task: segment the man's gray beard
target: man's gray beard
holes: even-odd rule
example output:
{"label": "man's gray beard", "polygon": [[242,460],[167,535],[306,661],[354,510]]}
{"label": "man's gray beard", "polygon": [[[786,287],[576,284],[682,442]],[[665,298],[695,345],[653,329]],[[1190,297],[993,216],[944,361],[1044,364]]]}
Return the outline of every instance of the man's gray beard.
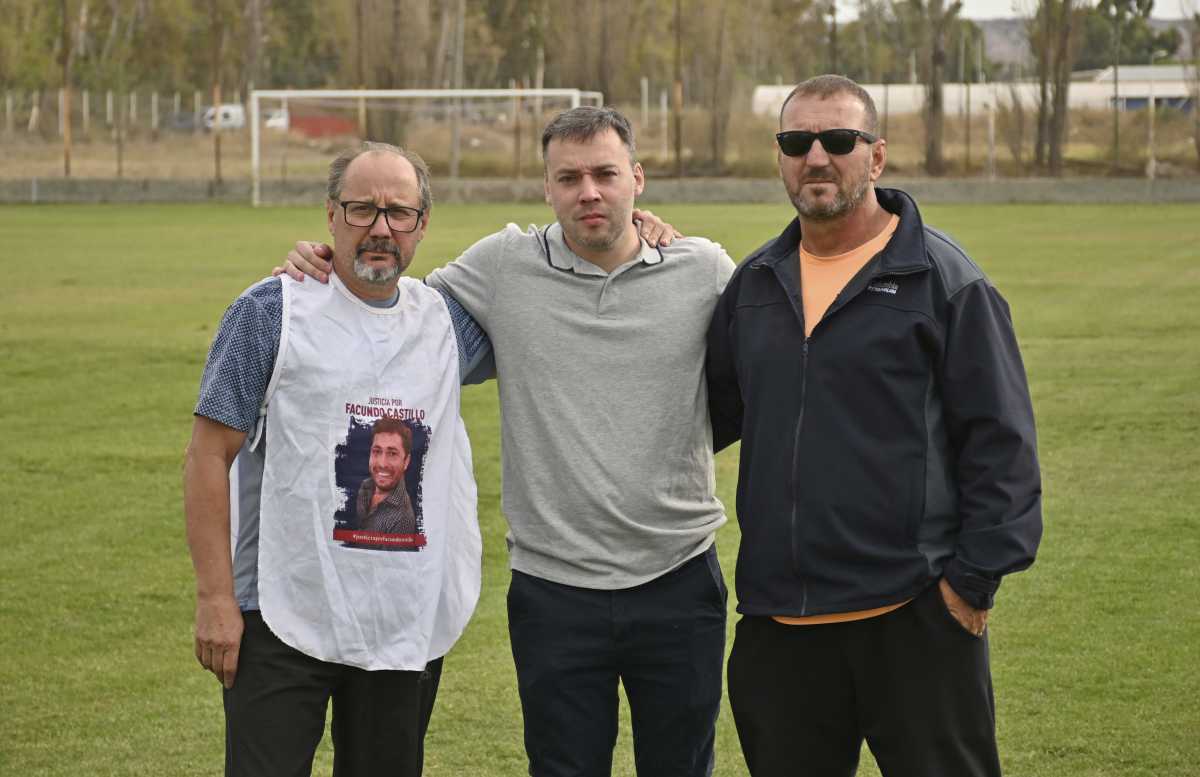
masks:
{"label": "man's gray beard", "polygon": [[387,267],[375,267],[362,260],[360,256],[356,256],[353,265],[354,273],[359,280],[372,285],[387,285],[402,273],[398,261]]}
{"label": "man's gray beard", "polygon": [[815,221],[825,221],[834,220],[842,217],[861,204],[871,183],[869,175],[864,175],[856,189],[850,192],[843,192],[840,186],[834,199],[827,204],[813,204],[803,200],[802,190],[791,198],[795,208],[800,215]]}

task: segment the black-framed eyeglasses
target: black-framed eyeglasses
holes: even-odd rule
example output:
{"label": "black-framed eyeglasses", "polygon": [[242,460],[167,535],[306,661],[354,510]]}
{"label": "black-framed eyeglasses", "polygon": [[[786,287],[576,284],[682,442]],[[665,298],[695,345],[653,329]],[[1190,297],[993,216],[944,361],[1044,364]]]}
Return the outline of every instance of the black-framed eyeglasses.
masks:
{"label": "black-framed eyeglasses", "polygon": [[371,228],[382,213],[389,229],[396,232],[409,233],[416,230],[423,215],[423,210],[402,206],[379,207],[370,202],[356,201],[342,201],[338,204],[343,208],[345,222],[350,226]]}
{"label": "black-framed eyeglasses", "polygon": [[814,140],[820,140],[823,149],[828,153],[834,155],[845,155],[853,151],[858,139],[861,138],[869,144],[876,142],[879,137],[860,130],[839,128],[815,132],[800,130],[786,131],[775,134],[780,149],[783,154],[790,157],[804,156],[811,150]]}

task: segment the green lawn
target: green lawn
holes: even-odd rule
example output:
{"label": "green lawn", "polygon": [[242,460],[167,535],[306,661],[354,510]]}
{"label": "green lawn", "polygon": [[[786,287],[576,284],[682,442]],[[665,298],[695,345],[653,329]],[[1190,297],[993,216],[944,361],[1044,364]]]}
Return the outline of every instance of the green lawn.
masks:
{"label": "green lawn", "polygon": [[[192,577],[183,535],[179,471],[200,370],[215,325],[230,299],[274,265],[295,238],[325,235],[320,210],[207,206],[64,206],[0,208],[3,281],[0,291],[0,681],[3,692],[0,773],[16,775],[217,775],[223,766],[223,723],[217,684],[191,657]],[[1008,775],[1112,777],[1190,775],[1200,770],[1200,444],[1200,207],[1163,206],[948,206],[928,208],[926,219],[957,237],[1010,299],[1033,387],[1045,480],[1046,532],[1038,564],[1002,587],[990,631],[1002,754]],[[427,744],[427,774],[438,777],[525,775],[520,716],[505,626],[504,597],[508,579],[499,507],[498,424],[494,385],[467,389],[464,406],[475,449],[485,547],[484,592],[474,621],[450,657]],[[412,273],[420,276],[506,221],[545,222],[551,214],[544,206],[439,206]],[[672,206],[660,212],[683,230],[717,239],[738,259],[780,230],[790,213],[784,206]],[[718,775],[745,774],[727,707],[720,720]],[[736,451],[720,455],[720,495],[732,508]],[[739,533],[732,523],[721,531],[720,549],[730,580]],[[633,775],[627,722],[618,743],[616,774]],[[330,750],[323,745],[317,773],[329,773]],[[876,774],[867,754],[861,774]]]}

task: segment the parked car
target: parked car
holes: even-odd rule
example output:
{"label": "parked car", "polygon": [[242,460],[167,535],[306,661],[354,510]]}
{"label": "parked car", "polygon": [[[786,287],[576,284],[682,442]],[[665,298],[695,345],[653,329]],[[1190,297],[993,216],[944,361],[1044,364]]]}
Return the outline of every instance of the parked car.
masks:
{"label": "parked car", "polygon": [[205,109],[202,121],[205,128],[210,130],[216,127],[220,129],[237,129],[242,128],[246,125],[245,108],[240,104],[222,104],[218,106],[211,106]]}
{"label": "parked car", "polygon": [[285,132],[289,130],[290,120],[288,109],[284,108],[268,111],[265,117],[264,122],[264,127],[271,129]]}

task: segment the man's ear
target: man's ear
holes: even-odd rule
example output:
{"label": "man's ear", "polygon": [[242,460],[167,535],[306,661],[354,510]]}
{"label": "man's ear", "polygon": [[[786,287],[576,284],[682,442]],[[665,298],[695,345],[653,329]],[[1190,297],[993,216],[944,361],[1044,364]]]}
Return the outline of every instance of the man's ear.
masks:
{"label": "man's ear", "polygon": [[872,161],[870,179],[873,182],[880,178],[886,166],[887,153],[886,148],[886,139],[880,138],[874,145],[872,149]]}
{"label": "man's ear", "polygon": [[334,227],[333,227],[336,211],[339,205],[331,200],[327,200],[327,228],[331,236],[334,234]]}
{"label": "man's ear", "polygon": [[635,185],[635,196],[641,195],[644,190],[645,180],[644,171],[640,163],[635,162],[632,168]]}

